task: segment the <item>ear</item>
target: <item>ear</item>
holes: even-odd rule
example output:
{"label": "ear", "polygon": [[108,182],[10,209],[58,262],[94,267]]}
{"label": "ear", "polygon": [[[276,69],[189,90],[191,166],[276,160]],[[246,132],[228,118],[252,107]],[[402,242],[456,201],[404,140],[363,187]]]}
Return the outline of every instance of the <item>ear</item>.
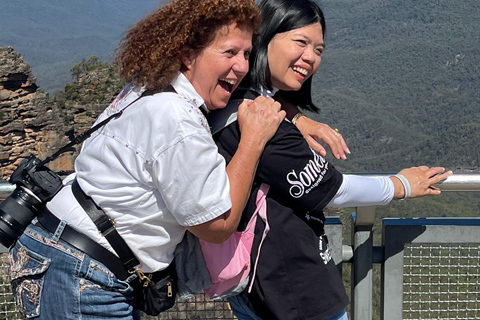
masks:
{"label": "ear", "polygon": [[195,55],[193,50],[189,49],[182,54],[181,59],[182,63],[188,71],[189,70],[190,70],[195,61]]}

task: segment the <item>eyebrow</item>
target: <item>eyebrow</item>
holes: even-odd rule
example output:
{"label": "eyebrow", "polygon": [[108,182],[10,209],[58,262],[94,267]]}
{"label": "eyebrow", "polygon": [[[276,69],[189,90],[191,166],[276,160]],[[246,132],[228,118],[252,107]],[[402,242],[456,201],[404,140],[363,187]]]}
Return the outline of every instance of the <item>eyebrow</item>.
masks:
{"label": "eyebrow", "polygon": [[[313,42],[311,38],[302,33],[298,33],[297,36],[301,36],[308,40],[308,41],[312,43]],[[324,50],[326,46],[325,43],[326,42],[322,42],[317,45],[318,46],[319,46],[323,48]],[[322,36],[323,38],[323,35]]]}

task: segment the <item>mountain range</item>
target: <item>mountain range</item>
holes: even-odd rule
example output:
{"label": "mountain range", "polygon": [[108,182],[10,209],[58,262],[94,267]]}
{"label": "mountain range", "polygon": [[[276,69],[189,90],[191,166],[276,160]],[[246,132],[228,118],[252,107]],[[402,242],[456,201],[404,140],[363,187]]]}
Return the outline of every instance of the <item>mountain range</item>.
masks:
{"label": "mountain range", "polygon": [[[395,172],[403,168],[418,165],[439,165],[455,171],[479,171],[480,163],[480,29],[480,2],[476,0],[453,1],[449,0],[319,0],[327,22],[326,46],[319,72],[313,77],[313,100],[320,108],[320,113],[307,115],[340,129],[352,152],[346,161],[337,160],[328,154],[329,161],[343,172]],[[162,4],[159,0],[116,1],[96,0],[9,0],[0,2],[0,46],[12,46],[31,65],[39,86],[53,97],[53,101],[63,101],[67,97],[75,97],[75,103],[93,98],[87,95],[79,97],[84,91],[72,76],[70,70],[93,55],[107,62],[112,60],[113,52],[124,31],[148,12]],[[447,192],[440,196],[393,203],[389,206],[377,208],[377,220],[385,216],[477,216],[480,209],[480,198],[476,192],[466,193]],[[76,105],[69,113],[81,112],[93,116],[105,106],[97,106],[98,110]],[[346,208],[343,217],[348,216]],[[64,121],[72,121],[68,116]]]}
{"label": "mountain range", "polygon": [[[319,114],[308,115],[339,129],[346,139],[352,153],[347,161],[330,160],[340,169],[350,171],[394,171],[412,165],[440,165],[453,169],[479,170],[480,164],[480,102],[478,90],[480,82],[480,2],[476,0],[453,1],[449,0],[318,0],[327,21],[326,46],[319,72],[314,77],[313,99],[321,110]],[[162,4],[159,0],[118,1],[95,0],[35,0],[10,0],[0,2],[0,46],[11,45],[31,65],[39,86],[51,94],[63,88],[67,82],[72,80],[69,70],[83,59],[95,55],[102,60],[111,61],[115,47],[122,36],[122,32],[151,10]]]}

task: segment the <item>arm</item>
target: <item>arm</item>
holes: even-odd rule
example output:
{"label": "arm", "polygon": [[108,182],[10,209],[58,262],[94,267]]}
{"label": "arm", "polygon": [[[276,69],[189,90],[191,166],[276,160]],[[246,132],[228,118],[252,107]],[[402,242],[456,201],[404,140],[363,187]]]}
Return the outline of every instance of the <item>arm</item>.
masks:
{"label": "arm", "polygon": [[236,230],[251,189],[259,159],[267,142],[274,134],[285,116],[285,112],[280,110],[280,104],[272,99],[263,97],[259,97],[253,101],[245,101],[239,106],[238,115],[238,121],[241,132],[241,138],[237,150],[231,160],[226,169],[230,184],[230,195],[232,202],[232,208],[217,218],[202,224],[195,226],[187,227],[187,229],[199,238],[214,243],[220,243],[224,241]]}
{"label": "arm", "polygon": [[[302,116],[298,117],[294,123],[301,132],[311,148],[323,156],[326,156],[326,149],[316,140],[321,140],[329,146],[335,158],[346,160],[346,154],[351,154],[341,134],[336,131],[326,124],[315,121],[302,114]],[[291,120],[300,112],[298,108],[292,104],[287,102],[280,97],[278,97],[278,101],[282,104],[282,109],[286,111],[286,115],[287,119]]]}
{"label": "arm", "polygon": [[[395,176],[387,177],[367,177],[352,175],[344,175],[342,184],[334,197],[327,206],[334,207],[351,207],[373,205],[386,205],[393,199],[401,199],[405,197],[405,189],[399,178]],[[445,172],[443,168],[437,167],[430,168],[423,166],[404,169],[398,173],[402,175],[407,179],[411,189],[411,193],[410,197],[418,197],[427,195],[440,194],[440,190],[433,185],[447,178],[453,172],[449,171]]]}
{"label": "arm", "polygon": [[[266,146],[260,159],[255,180],[271,185],[269,196],[282,205],[288,207],[301,214],[307,211],[313,216],[321,217],[321,210],[334,196],[341,184],[342,176],[338,171],[334,170],[328,162],[310,148],[300,132],[287,121],[283,121],[276,133]],[[216,137],[220,152],[228,161],[230,156],[234,154],[239,140],[238,128],[231,124]]]}

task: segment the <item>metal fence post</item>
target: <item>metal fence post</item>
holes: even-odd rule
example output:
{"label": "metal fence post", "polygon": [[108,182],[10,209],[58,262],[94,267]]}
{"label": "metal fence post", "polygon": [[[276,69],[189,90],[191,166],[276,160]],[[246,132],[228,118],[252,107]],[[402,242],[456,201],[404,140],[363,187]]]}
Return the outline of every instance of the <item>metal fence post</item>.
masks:
{"label": "metal fence post", "polygon": [[354,260],[352,274],[352,320],[371,320],[373,315],[373,305],[372,303],[373,289],[373,227],[375,216],[375,206],[370,207],[358,207],[354,219],[352,226],[352,242],[354,246]]}

